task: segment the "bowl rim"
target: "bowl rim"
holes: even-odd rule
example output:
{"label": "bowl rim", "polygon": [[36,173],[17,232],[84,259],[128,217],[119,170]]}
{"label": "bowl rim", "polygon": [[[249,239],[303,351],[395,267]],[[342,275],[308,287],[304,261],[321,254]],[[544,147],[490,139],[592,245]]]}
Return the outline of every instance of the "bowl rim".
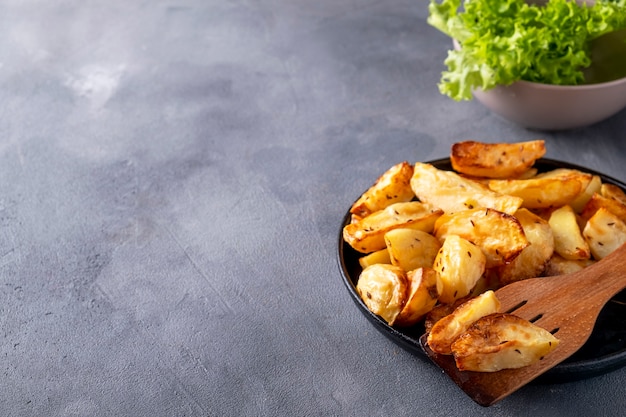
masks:
{"label": "bowl rim", "polygon": [[506,87],[515,84],[528,85],[536,87],[540,87],[549,90],[594,90],[613,87],[617,85],[626,84],[626,77],[622,77],[614,80],[598,83],[585,84],[571,85],[564,85],[550,84],[538,82],[529,81],[525,80],[518,80],[510,84],[501,84],[501,86]]}

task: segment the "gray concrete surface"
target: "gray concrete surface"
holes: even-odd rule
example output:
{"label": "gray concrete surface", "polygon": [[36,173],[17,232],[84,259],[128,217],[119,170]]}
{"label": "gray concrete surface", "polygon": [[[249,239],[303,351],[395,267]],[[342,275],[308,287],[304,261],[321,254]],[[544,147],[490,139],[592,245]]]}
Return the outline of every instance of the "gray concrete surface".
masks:
{"label": "gray concrete surface", "polygon": [[426,2],[399,0],[228,0],[82,1],[0,0],[0,395],[1,416],[466,416],[527,416],[618,415],[624,408],[625,369],[582,382],[526,388],[490,409],[475,406],[432,365],[405,351],[377,332],[356,308],[342,284],[336,260],[336,240],[342,218],[350,203],[386,168],[401,160],[420,161],[446,156],[453,141],[469,139],[492,141],[547,139],[548,156],[582,164],[622,179],[626,178],[626,112],[590,128],[558,133],[528,131],[498,118],[476,102],[456,103],[440,95],[436,86],[450,40],[426,24]]}

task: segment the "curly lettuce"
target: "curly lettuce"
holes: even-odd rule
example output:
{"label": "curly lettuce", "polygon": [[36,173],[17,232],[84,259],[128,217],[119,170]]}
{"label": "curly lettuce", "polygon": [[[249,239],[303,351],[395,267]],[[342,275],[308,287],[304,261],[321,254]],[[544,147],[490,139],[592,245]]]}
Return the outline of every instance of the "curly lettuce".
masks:
{"label": "curly lettuce", "polygon": [[567,0],[549,0],[544,5],[530,4],[523,0],[430,0],[428,23],[459,42],[460,48],[450,51],[444,63],[448,69],[442,73],[439,89],[442,93],[458,101],[472,99],[472,89],[480,88],[488,90],[498,85],[508,85],[516,81],[521,80],[560,85],[576,85],[584,82],[583,69],[591,64],[589,42],[601,35],[626,26],[626,0],[610,0],[598,1],[591,6]]}

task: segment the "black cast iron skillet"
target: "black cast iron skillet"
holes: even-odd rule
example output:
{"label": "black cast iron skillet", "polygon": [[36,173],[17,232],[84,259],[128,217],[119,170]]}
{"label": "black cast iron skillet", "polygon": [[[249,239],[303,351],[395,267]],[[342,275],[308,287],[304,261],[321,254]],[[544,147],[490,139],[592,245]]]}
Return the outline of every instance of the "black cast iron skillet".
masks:
{"label": "black cast iron skillet", "polygon": [[[591,337],[581,349],[567,360],[544,374],[536,380],[536,383],[557,383],[574,381],[600,375],[622,367],[626,364],[626,290],[616,295],[604,308],[600,314]],[[424,326],[420,324],[407,328],[393,328],[378,316],[372,313],[362,301],[356,291],[356,285],[361,269],[358,260],[363,254],[356,251],[343,241],[342,231],[344,226],[350,222],[350,213],[347,212],[342,222],[339,233],[337,254],[342,279],[357,307],[379,331],[403,348],[427,360],[426,356],[419,344],[419,338],[424,332]],[[626,184],[596,171],[573,164],[546,158],[542,158],[533,165],[541,172],[562,168],[576,169],[600,176],[603,182],[615,185],[626,191]],[[428,162],[439,169],[452,170],[449,157]]]}

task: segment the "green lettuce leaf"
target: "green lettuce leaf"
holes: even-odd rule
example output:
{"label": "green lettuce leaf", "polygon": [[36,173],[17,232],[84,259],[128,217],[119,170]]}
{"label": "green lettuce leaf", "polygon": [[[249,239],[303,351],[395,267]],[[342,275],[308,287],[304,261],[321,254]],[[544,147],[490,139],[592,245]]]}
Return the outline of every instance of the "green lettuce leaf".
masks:
{"label": "green lettuce leaf", "polygon": [[560,85],[575,85],[584,82],[583,68],[590,66],[589,41],[603,34],[626,26],[626,0],[598,1],[592,6],[578,5],[575,1],[563,0],[550,0],[544,5],[529,4],[522,0],[430,0],[428,23],[459,42],[460,48],[450,51],[444,62],[448,69],[442,73],[439,89],[442,93],[456,100],[471,100],[473,89],[480,88],[487,90],[499,85],[508,85],[519,80],[523,80]]}

